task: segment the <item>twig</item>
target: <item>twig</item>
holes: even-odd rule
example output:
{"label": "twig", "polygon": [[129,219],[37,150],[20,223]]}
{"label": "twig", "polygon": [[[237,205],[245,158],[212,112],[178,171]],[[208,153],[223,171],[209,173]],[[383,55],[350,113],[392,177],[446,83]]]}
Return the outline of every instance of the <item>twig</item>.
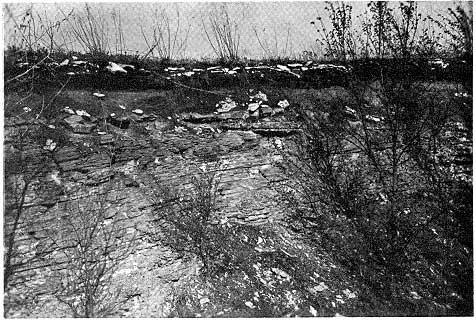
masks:
{"label": "twig", "polygon": [[29,69],[23,73],[14,77],[14,78],[7,80],[6,83],[9,83],[22,77],[26,75],[31,71],[36,68],[36,67],[42,63],[48,58],[49,58],[49,52],[48,55],[44,58]]}

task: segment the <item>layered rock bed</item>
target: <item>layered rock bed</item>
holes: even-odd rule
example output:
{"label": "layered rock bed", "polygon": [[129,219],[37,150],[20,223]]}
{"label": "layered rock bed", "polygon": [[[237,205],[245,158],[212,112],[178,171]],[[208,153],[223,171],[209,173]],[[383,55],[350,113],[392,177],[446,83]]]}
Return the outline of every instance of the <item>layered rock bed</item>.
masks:
{"label": "layered rock bed", "polygon": [[[217,112],[209,114],[184,113],[168,119],[137,109],[125,113],[119,118],[112,114],[95,117],[84,111],[68,107],[63,109],[54,122],[40,118],[28,121],[18,118],[5,118],[5,157],[8,171],[7,186],[12,189],[29,181],[30,187],[25,197],[23,217],[19,222],[16,244],[19,257],[34,255],[40,242],[48,241],[52,234],[64,234],[64,244],[68,246],[68,231],[59,229],[54,220],[73,213],[69,208],[76,206],[85,210],[92,197],[103,195],[113,204],[108,210],[108,219],[118,221],[126,241],[134,234],[136,248],[118,272],[118,282],[125,286],[132,296],[138,289],[143,302],[132,299],[136,305],[118,311],[121,315],[166,316],[165,304],[153,299],[166,299],[179,280],[182,285],[187,277],[196,276],[200,265],[194,260],[190,261],[168,248],[150,239],[148,232],[156,227],[149,190],[158,186],[154,183],[162,183],[186,195],[192,187],[189,179],[203,171],[213,172],[219,181],[217,200],[218,216],[236,224],[259,225],[279,225],[284,209],[279,202],[275,186],[285,179],[279,167],[281,156],[279,147],[285,137],[300,132],[299,124],[285,119],[286,110],[291,108],[287,101],[273,107],[266,105],[266,95],[259,93],[257,97],[251,97],[248,105],[238,105],[228,98],[217,104]],[[60,261],[49,258],[26,262],[17,270],[11,282],[13,297],[19,292],[35,292],[35,304],[10,310],[12,316],[54,316],[67,315],[67,311],[56,311],[57,303],[44,287],[51,272],[67,266]],[[6,205],[12,208],[18,206],[13,193],[7,193]],[[9,230],[15,222],[7,214],[4,227]],[[20,146],[17,139],[25,132],[31,133]],[[27,161],[26,166],[8,165],[20,161]],[[129,277],[132,272],[136,278],[134,284]]]}

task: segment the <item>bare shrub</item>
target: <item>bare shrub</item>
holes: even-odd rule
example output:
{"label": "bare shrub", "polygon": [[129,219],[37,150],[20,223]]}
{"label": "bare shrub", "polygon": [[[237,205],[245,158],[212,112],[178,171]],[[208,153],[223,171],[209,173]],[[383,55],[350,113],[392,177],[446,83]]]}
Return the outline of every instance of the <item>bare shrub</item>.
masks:
{"label": "bare shrub", "polygon": [[[109,51],[108,26],[106,20],[101,18],[100,14],[94,12],[88,4],[85,4],[84,11],[75,13],[72,18],[67,20],[71,31],[67,32],[71,42],[76,42],[84,51],[93,54],[91,55],[103,54]],[[66,15],[63,11],[63,14],[66,18]]]}
{"label": "bare shrub", "polygon": [[[36,245],[29,253],[19,249],[20,239],[26,230],[37,224],[30,208],[32,204],[44,206],[44,214],[48,214],[55,199],[49,199],[52,193],[61,192],[55,180],[47,179],[57,172],[55,165],[55,157],[58,150],[63,146],[67,139],[62,130],[50,128],[39,120],[48,110],[56,97],[61,93],[67,83],[47,103],[43,102],[41,109],[32,119],[31,115],[32,111],[28,106],[21,110],[17,116],[20,119],[27,119],[24,125],[10,128],[5,140],[6,145],[4,178],[5,186],[4,242],[5,246],[4,255],[4,287],[5,293],[9,294],[11,288],[12,280],[17,276],[19,271],[30,267],[43,260],[51,248],[50,242],[42,238],[35,241]],[[17,80],[21,82],[31,81],[31,88],[34,89],[36,84],[34,74],[26,74],[25,78],[21,77]],[[7,303],[4,310],[6,315],[12,305]],[[9,298],[16,299],[15,295],[10,294]],[[25,294],[26,299],[31,299],[29,295]],[[28,304],[24,300],[21,304]]]}
{"label": "bare shrub", "polygon": [[[458,114],[462,106],[455,106],[448,97],[453,94],[449,88],[437,89],[438,85],[415,79],[409,63],[402,58],[411,58],[420,48],[418,33],[421,17],[414,2],[401,2],[396,9],[389,9],[385,3],[370,3],[372,17],[363,25],[372,47],[364,50],[386,58],[391,70],[398,70],[398,75],[389,73],[381,65],[376,79],[367,82],[351,78],[346,91],[351,94],[348,101],[337,99],[327,107],[317,101],[298,111],[304,126],[304,133],[293,146],[287,156],[287,169],[292,181],[285,193],[293,212],[290,216],[290,223],[331,252],[378,294],[395,303],[394,314],[405,314],[412,299],[421,299],[419,309],[422,314],[466,314],[472,310],[472,292],[463,282],[472,280],[470,273],[466,273],[471,264],[472,254],[471,250],[472,238],[466,226],[472,226],[472,220],[463,218],[470,216],[472,205],[466,199],[472,183],[468,175],[460,176],[451,161],[458,149],[448,136],[458,135],[449,128],[454,121],[464,121]],[[337,19],[330,30],[321,31],[321,38],[331,56],[343,58],[350,49],[345,40],[347,12],[343,6],[331,19]],[[429,281],[411,289],[418,294],[416,298],[406,295],[407,285],[423,275]],[[451,296],[460,298],[452,299],[451,306],[441,307]],[[430,304],[435,300],[442,305],[435,308]]]}
{"label": "bare shrub", "polygon": [[[324,46],[325,50],[325,56],[331,59],[345,61],[351,58],[355,58],[356,52],[356,47],[352,27],[352,6],[343,2],[339,3],[327,2],[325,9],[329,15],[330,28],[327,27],[322,17],[317,17],[318,25],[316,28],[318,35],[317,41],[319,45]],[[313,21],[310,23],[314,25],[317,23]]]}
{"label": "bare shrub", "polygon": [[198,173],[192,176],[188,190],[178,190],[171,186],[164,185],[162,181],[154,181],[153,192],[150,197],[154,204],[154,212],[159,222],[164,224],[160,231],[154,235],[156,238],[180,252],[192,254],[197,256],[203,264],[204,273],[209,275],[213,272],[216,257],[212,254],[217,246],[220,246],[218,239],[220,234],[220,226],[216,212],[216,205],[219,177],[216,172],[219,166],[217,163],[213,169]]}
{"label": "bare shrub", "polygon": [[[50,194],[47,189],[56,187],[54,183],[43,182],[39,181],[43,179],[51,161],[51,155],[46,152],[35,154],[27,151],[26,137],[22,137],[22,140],[14,142],[14,151],[7,153],[6,158],[11,164],[5,166],[4,178],[5,192],[4,223],[4,274],[3,278],[5,298],[4,305],[4,315],[8,315],[9,311],[19,306],[28,307],[32,299],[30,292],[23,292],[19,294],[17,286],[18,276],[22,271],[38,264],[46,257],[51,248],[50,243],[43,238],[34,239],[35,234],[25,237],[29,230],[36,230],[40,223],[36,221],[33,215],[33,211],[30,207],[32,202],[42,203],[42,196]],[[47,215],[51,208],[47,207],[43,211]],[[54,200],[45,198],[45,202]],[[32,241],[28,245],[27,241]]]}
{"label": "bare shrub", "polygon": [[71,201],[58,217],[55,225],[57,232],[52,238],[55,248],[51,257],[56,262],[51,279],[53,283],[52,294],[58,301],[68,307],[73,317],[101,317],[112,315],[119,305],[128,298],[123,295],[122,288],[114,285],[114,276],[121,262],[130,256],[134,248],[135,234],[132,226],[128,226],[126,220],[120,218],[116,208],[117,204],[110,196],[106,187],[106,193],[97,195],[88,195],[88,200],[79,199]]}
{"label": "bare shrub", "polygon": [[[378,85],[371,85],[355,80],[348,85],[352,100],[346,105],[338,100],[332,105],[334,116],[325,116],[319,103],[300,113],[304,126],[304,135],[295,145],[287,160],[289,175],[295,184],[291,183],[288,194],[293,213],[290,218],[293,224],[336,255],[341,262],[362,278],[364,282],[385,298],[394,301],[396,314],[405,314],[405,306],[413,299],[404,293],[408,283],[412,283],[423,274],[429,282],[412,288],[428,303],[421,309],[422,313],[438,314],[451,311],[430,307],[433,298],[443,303],[451,294],[445,284],[452,283],[452,290],[462,298],[452,301],[456,314],[469,312],[471,294],[462,283],[471,279],[464,271],[470,266],[471,251],[465,225],[472,225],[472,221],[462,219],[472,208],[456,194],[466,194],[472,184],[461,183],[441,159],[451,156],[451,147],[444,133],[452,118],[452,106],[440,99],[449,92],[434,94],[432,86],[411,79],[410,73],[404,73],[399,80],[383,73]],[[403,64],[398,70],[407,70]],[[455,184],[459,191],[454,193]]]}
{"label": "bare shrub", "polygon": [[231,16],[228,9],[227,4],[221,4],[219,7],[209,13],[208,20],[208,26],[204,19],[202,21],[203,29],[207,39],[213,50],[219,59],[226,61],[229,60],[238,60],[240,56],[240,50],[241,30],[239,21]]}
{"label": "bare shrub", "polygon": [[182,18],[178,9],[175,10],[176,19],[171,19],[167,10],[165,9],[160,10],[156,9],[154,13],[154,17],[152,31],[152,36],[146,34],[143,27],[141,25],[141,30],[143,38],[148,48],[147,52],[143,58],[145,58],[151,54],[156,53],[160,59],[167,60],[172,60],[178,58],[183,54],[187,47],[188,38],[191,26],[190,22],[183,24]]}
{"label": "bare shrub", "polygon": [[123,29],[122,24],[122,18],[120,9],[118,10],[114,10],[112,14],[111,14],[113,21],[114,29],[115,49],[115,53],[117,54],[121,54],[121,55],[125,54],[126,46],[125,42]]}
{"label": "bare shrub", "polygon": [[472,54],[473,25],[472,12],[472,3],[468,3],[468,9],[465,9],[461,2],[455,9],[448,8],[448,15],[438,14],[436,18],[430,18],[430,20],[442,30],[444,35],[448,38],[447,40],[452,47],[452,51],[457,55],[464,55],[471,56]]}
{"label": "bare shrub", "polygon": [[278,40],[278,31],[275,27],[272,34],[267,33],[266,29],[259,30],[256,26],[253,27],[253,31],[261,49],[263,50],[265,60],[266,59],[281,59],[289,56],[292,52],[292,45],[290,37],[290,26],[288,25],[286,29],[286,37],[284,41],[284,44]]}
{"label": "bare shrub", "polygon": [[366,11],[364,16],[365,20],[363,21],[362,28],[363,32],[366,37],[365,46],[366,56],[374,55],[379,58],[385,57],[388,53],[388,43],[390,19],[390,10],[388,6],[388,2],[382,1],[372,1],[368,3],[368,11]]}
{"label": "bare shrub", "polygon": [[8,23],[13,24],[13,29],[10,33],[11,38],[7,41],[9,45],[24,49],[28,51],[34,51],[43,48],[47,49],[50,53],[54,51],[63,48],[63,43],[60,42],[58,35],[62,26],[72,16],[72,11],[67,14],[62,18],[56,16],[51,18],[46,12],[42,14],[35,11],[32,4],[28,9],[26,9],[21,18],[15,16],[8,4],[4,7],[9,19]]}

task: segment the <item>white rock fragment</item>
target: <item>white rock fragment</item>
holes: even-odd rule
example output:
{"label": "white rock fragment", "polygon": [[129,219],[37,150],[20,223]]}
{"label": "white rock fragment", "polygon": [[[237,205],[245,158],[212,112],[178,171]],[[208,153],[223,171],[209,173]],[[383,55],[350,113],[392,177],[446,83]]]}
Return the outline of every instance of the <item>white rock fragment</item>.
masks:
{"label": "white rock fragment", "polygon": [[74,110],[69,107],[64,107],[66,108],[63,108],[64,113],[65,112],[73,115],[76,114]]}
{"label": "white rock fragment", "polygon": [[349,114],[355,115],[356,114],[356,110],[353,109],[347,106],[345,106],[345,112]]}
{"label": "white rock fragment", "polygon": [[347,297],[349,299],[353,299],[357,297],[355,293],[351,292],[349,289],[345,289],[343,292]]}
{"label": "white rock fragment", "polygon": [[70,76],[74,76],[76,74],[73,72],[67,72],[66,74]]}
{"label": "white rock fragment", "polygon": [[180,126],[176,126],[174,129],[174,131],[178,133],[185,132],[187,131],[184,127]]}
{"label": "white rock fragment", "polygon": [[245,305],[248,307],[253,309],[254,308],[255,308],[254,304],[250,301],[246,301],[248,302],[245,302]]}
{"label": "white rock fragment", "polygon": [[144,113],[143,110],[139,109],[135,109],[131,111],[133,113],[138,115],[142,115]]}
{"label": "white rock fragment", "polygon": [[288,280],[290,280],[290,276],[284,271],[280,269],[276,268],[271,268],[272,271],[279,276]]}
{"label": "white rock fragment", "polygon": [[290,106],[290,105],[287,99],[279,101],[277,105],[282,108],[284,109]]}
{"label": "white rock fragment", "polygon": [[86,65],[89,63],[86,61],[72,61],[72,65],[76,67],[83,66],[81,65]]}
{"label": "white rock fragment", "polygon": [[59,66],[67,66],[69,63],[69,59],[66,59],[60,63]]}
{"label": "white rock fragment", "polygon": [[434,59],[429,61],[428,60],[428,64],[431,66],[436,67],[443,69],[446,69],[449,65],[449,64],[445,62],[441,59]]}
{"label": "white rock fragment", "polygon": [[199,302],[200,302],[201,305],[205,304],[210,302],[209,298],[205,297],[203,298],[201,298]]}
{"label": "white rock fragment", "polygon": [[370,115],[366,115],[365,118],[366,120],[374,122],[380,122],[384,120],[384,118],[382,117],[374,116]]}
{"label": "white rock fragment", "polygon": [[286,65],[290,68],[299,68],[303,66],[301,63],[293,63],[292,64],[288,64]]}
{"label": "white rock fragment", "polygon": [[50,179],[55,183],[58,185],[61,185],[62,183],[60,178],[59,177],[60,172],[57,170],[53,170],[50,174]]}
{"label": "white rock fragment", "polygon": [[119,105],[119,108],[125,110],[126,110],[126,107],[122,105]]}
{"label": "white rock fragment", "polygon": [[87,111],[83,110],[76,110],[76,114],[80,116],[91,117],[91,116]]}
{"label": "white rock fragment", "polygon": [[317,311],[314,307],[310,306],[309,308],[309,312],[311,313],[313,317],[317,317],[318,315]]}
{"label": "white rock fragment", "polygon": [[254,112],[259,108],[260,104],[258,103],[250,103],[248,106],[248,111],[250,112]]}
{"label": "white rock fragment", "polygon": [[106,68],[109,72],[114,73],[127,73],[127,72],[124,68],[117,64],[113,62],[109,62],[109,64]]}
{"label": "white rock fragment", "polygon": [[285,71],[291,73],[291,71],[287,66],[281,65],[279,65],[278,63],[277,68],[283,71]]}
{"label": "white rock fragment", "polygon": [[234,101],[229,97],[228,96],[225,100],[221,101],[216,104],[217,112],[221,113],[230,111],[238,106],[236,102]]}
{"label": "white rock fragment", "polygon": [[268,100],[267,95],[264,93],[260,91],[257,94],[250,96],[250,99],[257,101],[262,101],[267,102]]}
{"label": "white rock fragment", "polygon": [[53,151],[56,149],[57,145],[52,139],[47,139],[46,144],[45,142],[45,146],[43,146],[43,148],[44,150]]}
{"label": "white rock fragment", "polygon": [[321,292],[328,289],[328,287],[324,282],[320,282],[319,285],[315,286],[314,289],[319,292]]}
{"label": "white rock fragment", "polygon": [[23,110],[25,113],[28,113],[32,111],[32,109],[28,107],[24,107]]}
{"label": "white rock fragment", "polygon": [[93,93],[93,97],[94,96],[98,98],[102,98],[106,96],[105,95],[100,93]]}

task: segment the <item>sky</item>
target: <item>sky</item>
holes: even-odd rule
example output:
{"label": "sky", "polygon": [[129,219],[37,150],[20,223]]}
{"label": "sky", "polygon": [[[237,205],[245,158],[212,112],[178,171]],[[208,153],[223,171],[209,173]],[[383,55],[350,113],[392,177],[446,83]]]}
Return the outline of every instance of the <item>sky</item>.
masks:
{"label": "sky", "polygon": [[[316,30],[310,23],[318,16],[325,15],[325,3],[321,1],[313,1],[267,2],[227,2],[226,7],[231,21],[236,24],[240,34],[240,55],[251,58],[261,58],[267,55],[258,41],[273,54],[279,53],[289,56],[295,56],[307,49],[320,50],[315,46]],[[179,38],[184,38],[189,29],[187,47],[176,58],[184,57],[197,59],[215,57],[214,52],[207,39],[203,24],[208,25],[211,12],[215,12],[220,3],[202,2],[144,2],[110,3],[90,2],[91,11],[97,18],[107,36],[110,50],[114,53],[116,40],[113,15],[121,17],[125,46],[130,53],[138,52],[143,53],[149,49],[142,33],[143,31],[150,44],[152,37],[155,10],[165,10],[165,14],[169,17],[172,34],[177,26],[176,22],[180,20]],[[14,41],[13,31],[21,22],[26,10],[31,7],[35,13],[47,18],[51,21],[60,21],[64,16],[62,12],[66,14],[72,10],[76,13],[84,12],[85,3],[25,3],[7,4],[9,10],[4,10],[4,32],[5,46]],[[454,2],[442,1],[418,1],[418,9],[424,16],[428,14],[435,16],[439,13],[443,13],[449,7],[454,7]],[[366,9],[367,2],[352,1],[354,23],[359,24],[359,17]],[[56,35],[57,42],[65,42],[62,38],[69,39],[68,32],[71,27],[67,22],[63,22]],[[77,50],[81,48],[76,43],[66,40],[67,45]]]}

